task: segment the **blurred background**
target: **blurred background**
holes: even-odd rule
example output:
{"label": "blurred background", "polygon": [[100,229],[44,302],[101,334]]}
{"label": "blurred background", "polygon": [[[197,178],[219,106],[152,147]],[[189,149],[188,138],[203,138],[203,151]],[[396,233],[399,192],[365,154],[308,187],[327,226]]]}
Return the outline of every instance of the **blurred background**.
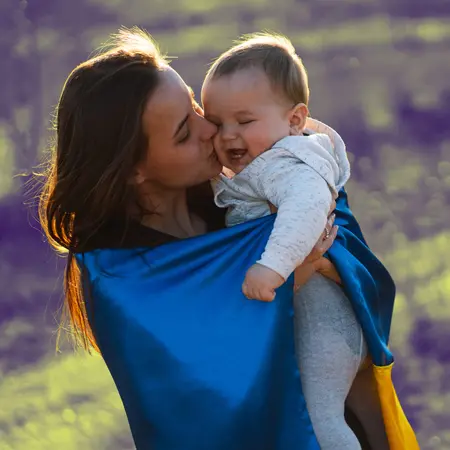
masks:
{"label": "blurred background", "polygon": [[63,259],[54,255],[43,240],[32,208],[25,206],[28,176],[50,146],[52,116],[63,84],[70,71],[121,26],[143,26],[158,40],[163,51],[178,58],[172,63],[198,94],[208,63],[242,34],[265,29],[281,32],[291,38],[309,71],[312,115],[337,129],[347,143],[353,166],[353,177],[348,189],[352,207],[361,224],[369,243],[390,270],[399,286],[391,341],[397,360],[394,373],[397,390],[424,450],[450,449],[450,227],[450,0],[124,0],[0,0],[0,426],[0,450],[103,450],[133,449],[120,398],[101,359],[66,349],[55,355],[55,338],[61,301]]}

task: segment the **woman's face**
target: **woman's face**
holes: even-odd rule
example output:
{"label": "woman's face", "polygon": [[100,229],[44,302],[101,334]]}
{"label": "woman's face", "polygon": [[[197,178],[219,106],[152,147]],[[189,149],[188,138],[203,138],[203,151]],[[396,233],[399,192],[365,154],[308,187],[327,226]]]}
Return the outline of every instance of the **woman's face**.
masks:
{"label": "woman's face", "polygon": [[143,118],[143,126],[144,132],[148,138],[148,145],[146,157],[137,167],[137,175],[139,179],[160,189],[173,190],[183,189],[200,184],[219,174],[222,169],[214,150],[212,139],[217,130],[215,126],[203,118],[203,112],[194,100],[192,91],[184,82],[177,72],[168,66],[161,73],[161,82],[147,103]]}

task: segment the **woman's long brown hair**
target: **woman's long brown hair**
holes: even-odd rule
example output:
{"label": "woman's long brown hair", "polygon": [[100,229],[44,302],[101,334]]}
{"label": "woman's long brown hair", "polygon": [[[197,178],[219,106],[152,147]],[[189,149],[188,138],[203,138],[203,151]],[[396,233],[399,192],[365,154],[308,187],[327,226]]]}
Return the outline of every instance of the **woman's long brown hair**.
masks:
{"label": "woman's long brown hair", "polygon": [[48,159],[45,181],[39,203],[39,220],[50,244],[58,251],[67,255],[64,284],[65,302],[61,330],[65,327],[65,318],[69,321],[72,337],[85,348],[99,350],[89,323],[86,310],[83,268],[77,263],[75,255],[96,232],[109,221],[117,217],[126,218],[135,194],[129,182],[136,164],[144,157],[148,140],[143,131],[142,117],[146,103],[159,82],[159,71],[168,64],[149,35],[139,29],[135,28],[130,30],[123,29],[109,41],[97,55],[84,62],[74,69],[65,82],[56,111],[56,140]]}

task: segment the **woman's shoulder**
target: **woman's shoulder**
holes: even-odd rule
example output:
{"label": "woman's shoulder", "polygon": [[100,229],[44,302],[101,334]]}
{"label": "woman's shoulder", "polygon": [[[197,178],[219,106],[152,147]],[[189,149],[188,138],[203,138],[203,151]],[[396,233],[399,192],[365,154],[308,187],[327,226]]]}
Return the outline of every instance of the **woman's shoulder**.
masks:
{"label": "woman's shoulder", "polygon": [[176,240],[176,238],[170,235],[151,228],[147,227],[132,219],[114,219],[106,222],[93,233],[89,237],[79,238],[75,249],[75,253],[82,253],[100,249],[131,249],[141,247],[154,247]]}

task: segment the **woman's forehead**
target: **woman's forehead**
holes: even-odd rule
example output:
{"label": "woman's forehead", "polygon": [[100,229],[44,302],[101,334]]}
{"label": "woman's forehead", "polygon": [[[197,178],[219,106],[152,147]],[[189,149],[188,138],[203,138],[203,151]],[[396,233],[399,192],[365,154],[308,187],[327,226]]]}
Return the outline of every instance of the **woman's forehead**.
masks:
{"label": "woman's forehead", "polygon": [[180,119],[185,116],[188,110],[192,109],[192,105],[191,90],[175,70],[167,66],[160,74],[161,81],[157,88],[147,103],[143,117],[144,127],[148,132],[150,127],[152,132],[170,129],[176,126]]}

